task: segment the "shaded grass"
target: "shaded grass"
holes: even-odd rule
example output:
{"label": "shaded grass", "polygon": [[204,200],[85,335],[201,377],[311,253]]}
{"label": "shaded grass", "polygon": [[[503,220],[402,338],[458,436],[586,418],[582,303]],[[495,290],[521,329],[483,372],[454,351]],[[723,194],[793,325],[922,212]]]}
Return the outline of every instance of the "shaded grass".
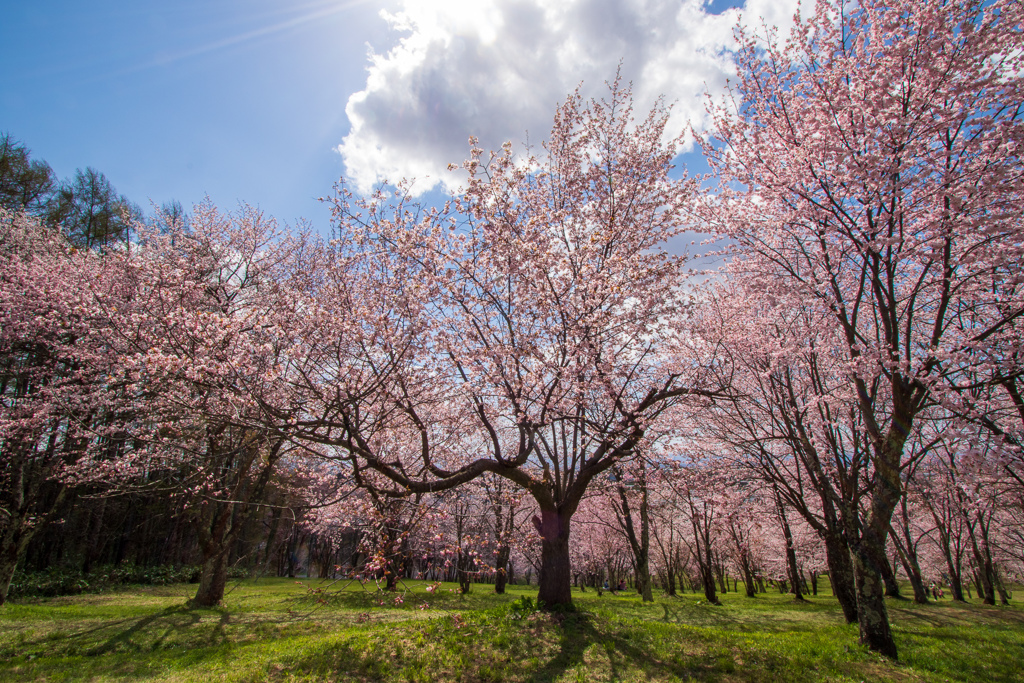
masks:
{"label": "shaded grass", "polygon": [[857,626],[845,624],[835,599],[823,595],[801,604],[776,593],[749,599],[733,593],[724,595],[722,607],[708,605],[697,596],[661,597],[647,606],[634,596],[574,592],[576,611],[548,614],[511,606],[521,596],[535,597],[536,588],[510,587],[508,595],[496,596],[484,584],[462,597],[449,584],[430,594],[422,582],[406,583],[402,605],[395,598],[351,583],[344,590],[315,581],[268,579],[238,583],[219,609],[189,609],[184,605],[194,587],[176,586],[128,589],[111,593],[10,603],[0,610],[0,681],[152,680],[157,681],[680,681],[1019,681],[1024,657],[1024,610],[945,602],[921,606],[903,600],[889,603],[902,662],[891,663],[857,646]]}

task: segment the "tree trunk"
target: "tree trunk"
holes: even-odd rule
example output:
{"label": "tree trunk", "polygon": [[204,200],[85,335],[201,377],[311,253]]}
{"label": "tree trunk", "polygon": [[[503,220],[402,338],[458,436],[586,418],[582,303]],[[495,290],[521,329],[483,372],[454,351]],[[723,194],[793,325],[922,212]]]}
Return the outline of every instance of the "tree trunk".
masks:
{"label": "tree trunk", "polygon": [[917,560],[916,555],[905,553],[898,547],[900,560],[911,583],[914,594],[914,601],[919,604],[928,604],[928,596]]}
{"label": "tree trunk", "polygon": [[636,572],[636,582],[638,594],[640,594],[643,602],[653,602],[652,580],[649,571],[649,558],[644,556],[638,564]]}
{"label": "tree trunk", "polygon": [[632,550],[637,588],[643,602],[653,602],[653,596],[649,569],[650,563],[649,507],[647,485],[642,470],[637,480],[640,490],[640,533],[638,539],[625,486],[621,484],[623,477],[621,470],[616,468],[615,473],[620,484],[617,488],[619,499],[619,505],[616,511],[618,521]]}
{"label": "tree trunk", "polygon": [[460,594],[464,595],[469,593],[471,589],[471,580],[472,556],[460,548],[458,554],[456,563],[457,577],[460,589]]}
{"label": "tree trunk", "polygon": [[982,599],[984,604],[991,605],[995,605],[995,594],[990,572],[977,542],[973,528],[969,529],[973,553],[976,565],[975,580],[978,594]]}
{"label": "tree trunk", "polygon": [[63,484],[48,512],[38,515],[34,520],[31,511],[25,513],[25,498],[34,499],[36,492],[34,486],[26,493],[17,487],[17,492],[21,497],[10,498],[0,501],[0,506],[5,504],[9,506],[7,510],[0,509],[7,513],[8,517],[0,535],[0,606],[6,603],[14,573],[30,542],[38,530],[46,527],[63,503],[69,488]]}
{"label": "tree trunk", "polygon": [[504,594],[508,578],[507,568],[511,550],[509,546],[501,546],[498,551],[495,567],[495,594]]}
{"label": "tree trunk", "polygon": [[888,560],[883,551],[878,564],[879,570],[885,589],[885,593],[886,597],[898,599],[903,599],[893,566]]}
{"label": "tree trunk", "polygon": [[746,593],[746,597],[752,598],[756,595],[753,575],[750,568],[748,559],[744,553],[741,559],[741,567],[743,575]]}
{"label": "tree trunk", "polygon": [[541,518],[534,516],[533,521],[541,537],[542,545],[538,600],[542,602],[545,609],[572,606],[571,589],[571,567],[569,549],[569,518],[554,510],[541,510]]}
{"label": "tree trunk", "polygon": [[716,595],[715,579],[713,571],[709,537],[704,539],[705,544],[704,561],[700,563],[701,575],[705,597],[709,603],[716,605],[721,604]]}
{"label": "tree trunk", "polygon": [[893,659],[897,659],[897,651],[886,608],[884,587],[878,567],[876,554],[861,548],[855,553],[856,584],[858,599],[858,616],[860,631],[860,642],[870,649]]}
{"label": "tree trunk", "polygon": [[1004,585],[1000,575],[999,567],[995,564],[993,567],[993,572],[994,586],[1000,597],[1000,604],[1004,606],[1009,606],[1009,594]]}
{"label": "tree trunk", "polygon": [[928,595],[922,575],[912,534],[910,528],[910,518],[906,490],[901,498],[900,505],[900,521],[899,530],[902,535],[902,542],[900,535],[896,533],[896,529],[892,528],[893,539],[900,561],[911,583],[915,602],[919,604],[928,604]]}
{"label": "tree trunk", "polygon": [[637,559],[637,579],[639,591],[643,602],[653,602],[652,583],[650,571],[650,518],[646,482],[644,482],[640,509],[641,525],[640,553]]}
{"label": "tree trunk", "polygon": [[962,573],[959,566],[954,560],[952,552],[948,540],[948,536],[940,531],[942,543],[940,544],[945,558],[949,575],[949,583],[952,596],[952,600],[965,603],[962,580]]}
{"label": "tree trunk", "polygon": [[879,447],[879,457],[875,458],[874,489],[871,498],[867,520],[858,528],[851,524],[856,518],[851,515],[845,522],[850,525],[845,534],[850,542],[855,569],[858,603],[858,616],[861,644],[867,645],[870,649],[894,660],[899,656],[889,620],[885,600],[884,574],[893,572],[886,556],[886,542],[892,516],[901,497],[901,482],[899,464],[902,451],[903,434],[891,430],[887,441]]}
{"label": "tree trunk", "polygon": [[804,600],[801,588],[800,574],[798,569],[794,543],[791,531],[782,501],[781,497],[776,489],[775,494],[777,509],[786,544],[786,549],[787,569],[790,582],[792,586],[792,591],[795,600],[800,601]]}
{"label": "tree trunk", "polygon": [[199,589],[191,602],[192,606],[203,607],[213,607],[219,604],[223,598],[227,580],[227,547],[205,559],[202,566]]}
{"label": "tree trunk", "polygon": [[0,606],[6,603],[8,596],[12,580],[17,567],[18,559],[18,554],[16,550],[16,546],[12,545],[9,548],[3,548],[0,552]]}
{"label": "tree trunk", "polygon": [[850,624],[858,622],[857,594],[853,562],[850,549],[842,535],[837,531],[824,536],[829,579],[832,590],[842,609],[846,622]]}

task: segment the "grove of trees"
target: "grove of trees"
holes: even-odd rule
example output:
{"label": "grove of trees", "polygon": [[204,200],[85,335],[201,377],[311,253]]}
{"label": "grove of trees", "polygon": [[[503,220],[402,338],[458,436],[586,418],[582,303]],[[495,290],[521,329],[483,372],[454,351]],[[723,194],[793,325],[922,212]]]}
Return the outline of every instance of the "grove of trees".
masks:
{"label": "grove of trees", "polygon": [[[0,604],[19,575],[61,566],[87,575],[101,567],[194,567],[197,606],[217,605],[232,571],[357,578],[397,592],[406,577],[474,583],[536,582],[547,609],[570,607],[573,584],[583,590],[700,591],[712,605],[722,592],[741,590],[750,598],[773,587],[803,601],[824,578],[865,645],[895,660],[898,653],[885,605],[908,582],[917,603],[934,599],[938,583],[956,600],[1009,601],[1011,582],[1024,582],[1024,347],[1024,95],[1024,7],[1012,0],[942,3],[820,1],[787,38],[738,31],[737,76],[724,100],[709,99],[710,132],[696,136],[712,168],[706,177],[681,176],[672,166],[686,135],[668,129],[668,107],[636,115],[630,87],[615,79],[602,101],[571,94],[558,109],[542,149],[472,150],[460,170],[466,186],[442,206],[419,206],[401,184],[360,198],[339,184],[330,239],[279,224],[249,206],[228,214],[202,202],[188,215],[171,203],[149,220],[92,168],[63,183],[8,135],[0,144]],[[688,230],[711,235],[713,253],[671,254],[668,241]]]}

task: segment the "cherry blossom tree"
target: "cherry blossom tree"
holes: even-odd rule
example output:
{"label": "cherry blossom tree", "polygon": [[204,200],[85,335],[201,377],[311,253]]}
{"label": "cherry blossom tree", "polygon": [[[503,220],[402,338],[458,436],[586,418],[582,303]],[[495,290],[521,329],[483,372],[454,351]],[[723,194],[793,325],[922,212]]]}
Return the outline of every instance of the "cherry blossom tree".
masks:
{"label": "cherry blossom tree", "polygon": [[600,592],[605,589],[615,591],[626,576],[635,561],[628,543],[615,519],[615,514],[607,498],[608,491],[598,489],[582,501],[576,513],[573,540],[571,545],[572,569],[580,586],[591,585]]}
{"label": "cherry blossom tree", "polygon": [[126,451],[133,450],[119,428],[129,417],[112,378],[115,360],[96,331],[100,324],[91,305],[89,290],[109,286],[96,253],[76,251],[59,232],[41,226],[36,219],[0,210],[0,605],[5,601],[16,566],[35,533],[55,517],[74,484],[72,470],[102,461],[105,467],[124,468]]}
{"label": "cherry blossom tree", "polygon": [[[690,554],[695,561],[706,600],[711,604],[720,605],[715,585],[716,568],[721,566],[722,549],[725,545],[722,519],[726,512],[726,495],[732,480],[732,474],[705,456],[707,451],[692,444],[688,449],[681,450],[669,464],[668,471],[662,473],[662,479],[674,495],[671,499],[680,515],[688,522],[692,534],[686,539],[691,549]],[[722,582],[725,591],[723,575]]]}
{"label": "cherry blossom tree", "polygon": [[650,514],[649,487],[646,462],[642,456],[623,466],[612,467],[612,480],[609,484],[609,494],[606,499],[614,513],[616,524],[632,551],[634,574],[638,590],[644,602],[653,601],[650,565]]}
{"label": "cherry blossom tree", "polygon": [[[325,252],[319,280],[313,284],[303,338],[308,346],[291,361],[297,389],[304,397],[301,409],[279,408],[279,417],[292,420],[300,438],[342,449],[356,472],[371,469],[394,482],[389,494],[400,496],[457,487],[490,471],[528,492],[539,509],[534,523],[542,545],[539,599],[550,607],[571,603],[570,534],[572,517],[595,479],[631,456],[653,422],[677,401],[719,393],[681,332],[688,308],[680,287],[684,260],[665,253],[664,242],[679,231],[693,186],[668,177],[679,140],[666,142],[667,111],[657,109],[638,122],[633,116],[630,91],[615,82],[608,101],[584,103],[574,94],[559,108],[544,157],[517,158],[509,145],[487,158],[476,148],[466,165],[468,188],[443,209],[426,211],[382,192],[360,204],[342,191],[337,204],[336,238]],[[406,439],[399,447],[383,437],[397,434]]]}
{"label": "cherry blossom tree", "polygon": [[[105,256],[105,261],[116,282],[131,284],[94,293],[93,306],[103,318],[107,344],[118,353],[117,378],[140,406],[140,418],[132,427],[133,435],[155,446],[144,465],[147,470],[174,472],[176,494],[199,537],[202,568],[195,604],[207,607],[219,603],[225,590],[228,552],[247,520],[259,507],[280,462],[295,446],[287,437],[287,424],[275,423],[261,407],[263,402],[285,403],[288,384],[281,379],[282,362],[294,343],[287,327],[293,305],[284,292],[304,246],[302,234],[284,237],[274,221],[248,206],[234,215],[223,214],[209,203],[196,206],[187,231],[180,223],[158,232],[138,225],[139,242]],[[90,476],[102,476],[105,470],[94,468]]]}
{"label": "cherry blossom tree", "polygon": [[778,493],[787,509],[799,514],[823,540],[833,591],[849,623],[857,621],[857,602],[849,539],[859,534],[860,500],[869,460],[865,451],[865,440],[852,395],[836,350],[839,339],[821,324],[823,313],[789,298],[784,286],[772,279],[728,269],[728,279],[717,282],[700,311],[700,333],[722,348],[720,367],[732,385],[734,400],[709,406],[704,413],[689,418],[688,423],[701,425],[699,432],[736,467],[747,472],[752,482],[763,482],[773,500]]}
{"label": "cherry blossom tree", "polygon": [[1007,287],[1012,263],[1020,263],[1021,166],[1019,153],[1024,127],[1021,99],[1023,7],[1015,1],[944,3],[847,2],[820,0],[810,18],[797,17],[792,38],[783,46],[772,33],[762,39],[739,31],[738,77],[729,100],[712,106],[716,133],[704,146],[722,188],[703,205],[704,226],[734,239],[748,269],[788,283],[794,299],[818,305],[843,342],[847,373],[868,440],[872,470],[868,512],[860,537],[851,540],[856,568],[861,640],[873,650],[896,659],[897,650],[886,611],[880,574],[891,517],[902,496],[901,467],[914,423],[948,378],[977,361],[978,352],[1024,312],[1018,290]]}
{"label": "cherry blossom tree", "polygon": [[676,595],[677,581],[681,588],[685,588],[686,568],[690,563],[690,552],[684,538],[686,532],[684,520],[677,513],[676,497],[671,487],[663,485],[659,478],[655,498],[652,504],[652,525],[651,534],[654,540],[655,561],[662,585],[668,595],[672,596]]}

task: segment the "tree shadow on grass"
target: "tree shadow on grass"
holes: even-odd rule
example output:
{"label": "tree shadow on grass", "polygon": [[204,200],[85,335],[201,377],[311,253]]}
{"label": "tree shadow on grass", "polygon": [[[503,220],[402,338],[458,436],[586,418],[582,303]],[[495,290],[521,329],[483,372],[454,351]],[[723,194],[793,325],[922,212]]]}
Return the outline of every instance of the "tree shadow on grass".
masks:
{"label": "tree shadow on grass", "polygon": [[179,630],[199,622],[200,617],[196,614],[187,619],[188,624],[181,623],[181,616],[189,613],[185,608],[176,606],[166,608],[158,612],[141,617],[132,617],[103,622],[98,625],[69,632],[63,629],[48,632],[35,639],[28,639],[20,642],[21,648],[28,649],[40,648],[30,654],[37,656],[48,656],[70,654],[100,655],[117,649],[119,645],[129,644],[133,637],[160,626],[171,624],[172,629]]}
{"label": "tree shadow on grass", "polygon": [[[137,619],[125,628],[119,630],[117,624],[107,624],[104,631],[114,631],[102,641],[83,650],[85,655],[98,656],[113,652],[136,650],[139,644],[134,641],[141,636],[147,636],[149,631],[161,631],[154,642],[161,643],[173,634],[184,632],[199,624],[201,619],[200,615],[181,607],[168,607],[160,612]],[[90,633],[75,634],[86,643],[90,635],[97,635],[102,631],[98,629]],[[154,649],[150,644],[150,649]]]}
{"label": "tree shadow on grass", "polygon": [[[819,614],[831,624],[840,625],[845,623],[840,613],[819,606],[812,602],[772,603],[772,607],[777,609],[767,615],[759,611],[730,609],[729,605],[719,606],[681,602],[676,604],[664,601],[657,605],[662,608],[660,617],[655,617],[653,612],[647,619],[666,623],[702,627],[724,628],[740,632],[779,632],[802,631],[814,628],[816,624],[808,621],[807,613]],[[793,616],[788,616],[788,611],[792,611]]]}
{"label": "tree shadow on grass", "polygon": [[[231,627],[239,623],[231,611],[223,608],[205,609],[191,609],[185,606],[171,606],[145,616],[106,621],[97,625],[73,630],[64,629],[44,634],[37,638],[21,641],[11,656],[26,655],[34,658],[78,656],[99,657],[116,653],[136,653],[178,648],[183,652],[206,648],[216,648],[232,639]],[[286,617],[281,619],[265,618],[254,620],[261,625],[275,625],[292,621]]]}
{"label": "tree shadow on grass", "polygon": [[[703,638],[694,633],[682,634],[666,648],[664,642],[658,647],[658,636],[650,632],[642,625],[614,624],[585,613],[569,613],[559,625],[559,648],[557,654],[525,679],[533,683],[558,680],[575,669],[588,680],[599,678],[612,681],[638,678],[642,680],[689,680],[710,681],[746,679],[739,671],[744,665],[739,653],[727,643],[716,642],[714,638]],[[750,662],[755,680],[767,680],[758,676],[771,676],[770,672],[787,668],[785,658],[763,652],[756,663]],[[788,680],[801,680],[799,676]]]}

